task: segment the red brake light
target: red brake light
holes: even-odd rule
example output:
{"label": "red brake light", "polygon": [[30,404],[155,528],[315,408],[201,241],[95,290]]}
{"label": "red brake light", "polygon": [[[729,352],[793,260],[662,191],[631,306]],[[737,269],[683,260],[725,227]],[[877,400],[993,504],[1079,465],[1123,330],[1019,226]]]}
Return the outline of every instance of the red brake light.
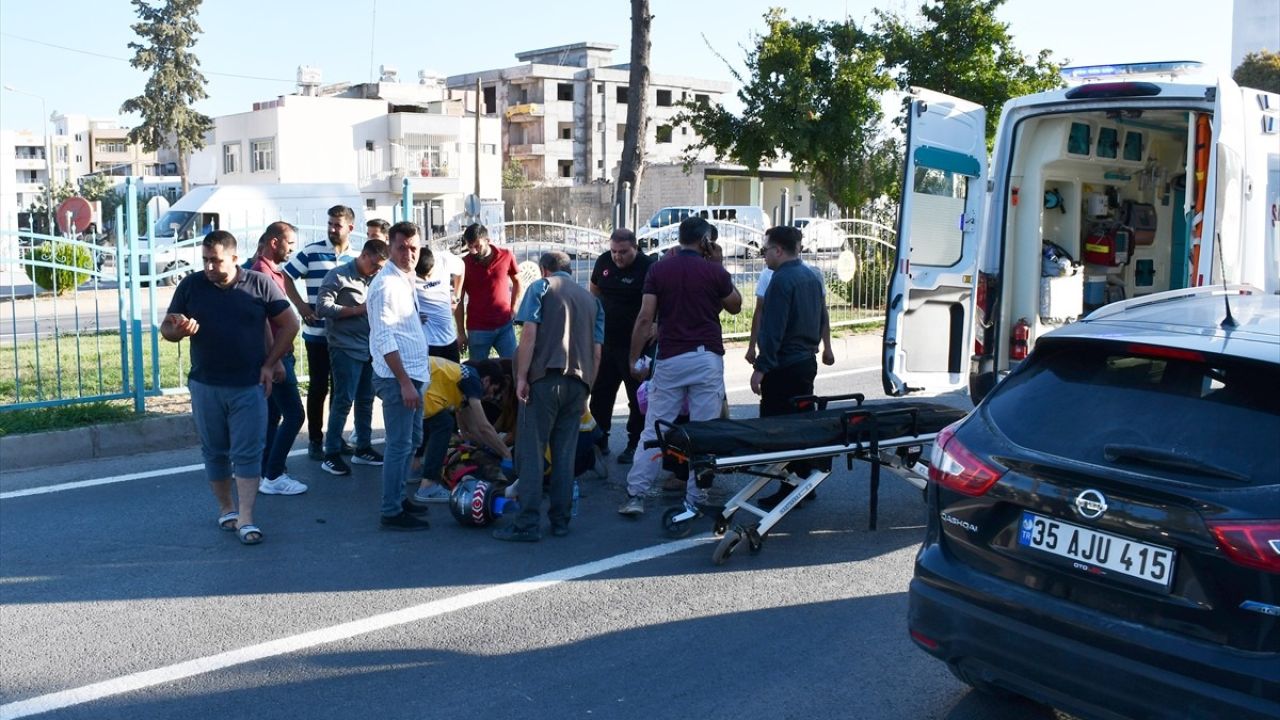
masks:
{"label": "red brake light", "polygon": [[931,454],[929,474],[930,480],[961,494],[972,496],[980,496],[987,492],[1003,474],[1004,469],[980,459],[954,438],[954,424],[945,428],[936,436]]}
{"label": "red brake light", "polygon": [[1142,344],[1128,344],[1126,350],[1131,353],[1149,357],[1197,362],[1205,362],[1205,356],[1197,351]]}
{"label": "red brake light", "polygon": [[1274,573],[1280,573],[1280,520],[1264,520],[1262,521],[1233,521],[1209,522],[1208,524],[1218,543],[1220,548],[1228,558],[1237,564]]}

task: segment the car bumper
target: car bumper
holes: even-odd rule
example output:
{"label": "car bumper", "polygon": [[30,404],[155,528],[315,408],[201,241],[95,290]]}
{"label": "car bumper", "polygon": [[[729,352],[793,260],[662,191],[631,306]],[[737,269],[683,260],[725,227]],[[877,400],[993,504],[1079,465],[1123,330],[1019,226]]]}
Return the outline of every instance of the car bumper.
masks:
{"label": "car bumper", "polygon": [[[936,572],[941,551],[936,548],[923,552],[909,590],[909,629],[937,643],[935,648],[916,643],[931,654],[961,669],[968,676],[1085,717],[1110,718],[1280,718],[1280,655],[1244,653],[1114,619],[1088,609],[949,563],[946,578]],[[1028,622],[1027,608],[1034,608],[1045,623]],[[1186,668],[1187,672],[1172,671],[1170,667]]]}

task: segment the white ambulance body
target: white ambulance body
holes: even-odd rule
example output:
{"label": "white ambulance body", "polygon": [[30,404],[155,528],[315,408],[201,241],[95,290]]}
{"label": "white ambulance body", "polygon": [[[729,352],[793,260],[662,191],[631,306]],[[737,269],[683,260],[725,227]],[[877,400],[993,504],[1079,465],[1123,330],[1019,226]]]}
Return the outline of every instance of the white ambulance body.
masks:
{"label": "white ambulance body", "polygon": [[[1066,69],[1070,87],[1013,99],[1003,107],[989,168],[982,106],[922,89],[911,102],[896,265],[890,288],[884,340],[883,381],[887,394],[940,393],[968,386],[975,402],[1027,354],[1038,336],[1110,302],[1207,284],[1242,283],[1280,293],[1280,95],[1239,87],[1228,78],[1193,80],[1199,64],[1182,62]],[[1046,247],[1058,263],[1046,262]]]}

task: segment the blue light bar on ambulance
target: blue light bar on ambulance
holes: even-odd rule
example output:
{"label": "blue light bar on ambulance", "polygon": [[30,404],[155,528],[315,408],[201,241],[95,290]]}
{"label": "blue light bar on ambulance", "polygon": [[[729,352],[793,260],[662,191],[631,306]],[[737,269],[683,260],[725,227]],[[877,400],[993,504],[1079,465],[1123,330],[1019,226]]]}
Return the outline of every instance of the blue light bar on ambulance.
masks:
{"label": "blue light bar on ambulance", "polygon": [[1097,65],[1065,67],[1060,70],[1060,76],[1067,82],[1086,82],[1095,80],[1137,76],[1163,75],[1171,77],[1203,69],[1203,63],[1196,61],[1173,61]]}

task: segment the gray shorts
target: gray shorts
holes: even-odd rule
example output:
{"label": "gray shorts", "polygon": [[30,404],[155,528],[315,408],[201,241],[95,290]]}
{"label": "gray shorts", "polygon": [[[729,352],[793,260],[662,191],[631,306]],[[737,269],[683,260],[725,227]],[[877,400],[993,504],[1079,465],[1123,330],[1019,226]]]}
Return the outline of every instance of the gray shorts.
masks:
{"label": "gray shorts", "polygon": [[206,475],[210,481],[220,481],[232,477],[258,477],[261,471],[267,419],[267,403],[262,386],[227,386],[211,385],[189,380],[193,417],[201,442]]}

